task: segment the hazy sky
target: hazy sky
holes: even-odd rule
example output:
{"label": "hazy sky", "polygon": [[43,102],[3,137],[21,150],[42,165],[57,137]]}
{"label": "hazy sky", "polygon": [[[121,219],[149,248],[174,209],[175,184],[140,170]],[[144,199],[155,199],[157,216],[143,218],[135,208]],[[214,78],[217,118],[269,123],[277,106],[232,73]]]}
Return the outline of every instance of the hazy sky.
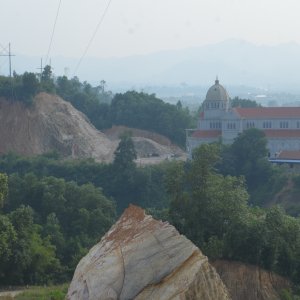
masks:
{"label": "hazy sky", "polygon": [[[87,56],[107,57],[112,56],[123,56],[148,53],[166,49],[178,49],[193,46],[198,46],[221,41],[230,38],[242,39],[259,44],[274,44],[293,41],[300,43],[300,0],[294,0],[129,0],[112,0],[104,21],[88,51]],[[59,0],[0,0],[0,44],[6,46],[10,41],[14,52],[30,55],[46,56]],[[61,55],[70,57],[81,57],[109,0],[62,0],[51,50],[50,56]]]}

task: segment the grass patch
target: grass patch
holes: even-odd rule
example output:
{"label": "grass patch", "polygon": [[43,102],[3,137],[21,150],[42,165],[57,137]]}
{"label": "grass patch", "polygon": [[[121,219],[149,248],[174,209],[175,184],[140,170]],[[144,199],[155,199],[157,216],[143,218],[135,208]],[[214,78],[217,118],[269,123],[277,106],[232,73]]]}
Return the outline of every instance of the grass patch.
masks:
{"label": "grass patch", "polygon": [[20,294],[15,297],[16,300],[64,300],[66,296],[68,288],[68,284],[62,284],[64,285],[45,287],[34,287],[27,290]]}

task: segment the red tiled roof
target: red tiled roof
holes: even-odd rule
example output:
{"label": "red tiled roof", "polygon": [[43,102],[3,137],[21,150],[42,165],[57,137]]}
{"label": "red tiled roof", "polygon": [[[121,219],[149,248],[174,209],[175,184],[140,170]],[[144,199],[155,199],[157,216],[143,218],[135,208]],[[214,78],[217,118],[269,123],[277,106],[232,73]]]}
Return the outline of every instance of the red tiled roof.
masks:
{"label": "red tiled roof", "polygon": [[281,151],[279,155],[278,154],[277,159],[283,159],[296,160],[300,160],[300,151]]}
{"label": "red tiled roof", "polygon": [[192,137],[199,138],[215,138],[220,137],[222,133],[221,130],[197,130],[192,133]]}
{"label": "red tiled roof", "polygon": [[277,129],[279,130],[273,129],[269,129],[267,130],[263,130],[267,138],[277,138],[275,137],[284,138],[300,138],[300,130],[294,129]]}
{"label": "red tiled roof", "polygon": [[238,113],[240,117],[248,119],[258,119],[277,118],[299,118],[300,120],[300,107],[264,107],[248,108],[243,108],[237,107],[232,109]]}

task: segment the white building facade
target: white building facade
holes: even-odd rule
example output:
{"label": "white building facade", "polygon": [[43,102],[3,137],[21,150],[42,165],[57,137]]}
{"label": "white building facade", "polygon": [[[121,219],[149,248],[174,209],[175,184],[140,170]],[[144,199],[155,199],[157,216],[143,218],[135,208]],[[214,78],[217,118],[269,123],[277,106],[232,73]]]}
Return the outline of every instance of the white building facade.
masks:
{"label": "white building facade", "polygon": [[230,99],[226,90],[217,79],[212,87],[208,90],[205,101],[203,103],[203,110],[200,116],[196,129],[187,129],[187,137],[186,144],[188,153],[190,157],[193,149],[204,143],[210,143],[219,141],[225,144],[229,144],[233,142],[237,135],[247,129],[252,128],[256,128],[263,131],[268,141],[269,157],[274,159],[282,152],[300,152],[300,107],[269,107],[241,108],[239,107],[231,108]]}

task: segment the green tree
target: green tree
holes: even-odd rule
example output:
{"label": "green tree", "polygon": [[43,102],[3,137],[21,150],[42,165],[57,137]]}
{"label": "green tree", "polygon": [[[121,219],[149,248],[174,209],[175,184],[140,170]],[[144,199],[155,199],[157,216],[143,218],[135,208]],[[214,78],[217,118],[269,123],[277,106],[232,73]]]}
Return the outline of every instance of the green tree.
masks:
{"label": "green tree", "polygon": [[42,235],[48,239],[50,243],[56,247],[57,253],[58,258],[61,260],[63,259],[63,254],[65,250],[65,243],[66,243],[64,235],[63,235],[60,223],[55,213],[53,212],[48,215],[47,218],[45,225],[43,226]]}
{"label": "green tree", "polygon": [[9,214],[9,218],[12,224],[16,234],[16,237],[13,243],[11,258],[6,267],[2,282],[17,284],[36,283],[45,283],[52,279],[53,280],[60,269],[60,265],[55,253],[55,247],[49,243],[48,239],[42,239],[40,233],[41,227],[33,223],[33,210],[27,206],[22,206]]}
{"label": "green tree", "polygon": [[[201,247],[209,249],[216,248],[212,245],[222,245],[221,241],[224,235],[243,220],[247,212],[247,203],[248,197],[243,180],[239,178],[217,174],[214,167],[219,159],[219,146],[214,144],[211,145],[205,144],[196,149],[193,154],[193,159],[188,166],[179,165],[170,172],[167,182],[168,186],[168,191],[171,191],[170,215],[172,222],[179,225],[179,229]],[[217,253],[223,250],[218,249]],[[215,236],[214,240],[210,239]]]}
{"label": "green tree", "polygon": [[0,278],[6,277],[5,276],[5,271],[8,267],[8,265],[12,257],[13,253],[13,248],[15,245],[17,235],[15,230],[13,226],[8,217],[4,215],[0,215]]}
{"label": "green tree", "polygon": [[41,75],[41,87],[42,91],[45,91],[50,93],[54,93],[55,91],[55,85],[52,74],[52,70],[51,66],[47,65],[46,65],[43,70],[43,71]]}
{"label": "green tree", "polygon": [[[20,273],[20,277],[9,272],[10,276],[15,276],[19,282],[23,280],[24,270],[29,269],[33,271],[38,269],[39,275],[30,279],[35,282],[49,279],[46,275],[48,270],[52,268],[51,274],[59,279],[63,275],[66,280],[68,276],[67,270],[74,267],[81,255],[98,240],[109,228],[114,221],[115,215],[115,207],[113,202],[105,197],[100,189],[91,184],[78,185],[74,182],[67,182],[62,179],[51,177],[44,177],[40,178],[31,173],[22,176],[15,174],[9,177],[9,198],[5,210],[11,211],[11,221],[17,233],[17,239],[15,247],[17,255],[21,261],[20,269],[16,268]],[[41,261],[38,265],[34,264],[30,257],[38,254],[33,249],[39,249],[45,254],[44,261],[48,263],[44,265]],[[63,268],[65,273],[61,273]],[[25,207],[21,204],[30,206]]]}
{"label": "green tree", "polygon": [[22,90],[22,94],[21,98],[26,102],[24,103],[31,104],[33,100],[33,97],[37,94],[39,86],[39,83],[34,73],[30,73],[26,72],[22,75],[22,82],[23,86]]}
{"label": "green tree", "polygon": [[112,100],[110,108],[110,112],[111,122],[116,125],[124,125],[130,127],[143,129],[153,131],[166,136],[176,143],[182,146],[185,144],[185,129],[190,127],[192,119],[187,109],[183,109],[178,105],[174,105],[164,102],[153,94],[149,95],[145,93],[140,93],[133,91],[129,91],[123,94],[116,94]]}
{"label": "green tree", "polygon": [[186,231],[185,230],[186,222],[186,217],[188,214],[187,210],[189,210],[190,204],[190,199],[189,194],[185,193],[186,181],[186,172],[184,168],[184,162],[177,162],[173,161],[168,167],[166,173],[165,179],[164,181],[166,186],[166,190],[170,198],[171,198],[169,212],[170,217],[175,227],[182,232]]}
{"label": "green tree", "polygon": [[238,97],[234,97],[236,98],[231,99],[231,105],[232,107],[236,107],[249,108],[260,107],[261,105],[256,102],[256,101],[248,99],[242,99]]}
{"label": "green tree", "polygon": [[11,78],[10,78],[6,76],[0,76],[0,96],[9,99],[13,98],[12,97],[12,83]]}
{"label": "green tree", "polygon": [[[119,212],[121,212],[127,207],[129,203],[136,203],[135,195],[137,194],[136,191],[140,189],[139,186],[142,182],[144,178],[140,172],[138,171],[134,160],[136,159],[136,152],[134,146],[133,141],[129,134],[122,135],[118,146],[115,152],[115,157],[112,165],[111,166],[110,176],[112,177],[110,183],[109,190],[109,194],[116,200]],[[137,177],[139,173],[141,176]]]}
{"label": "green tree", "polygon": [[262,183],[264,183],[271,174],[271,166],[267,159],[268,154],[267,145],[267,140],[263,132],[259,129],[251,128],[238,135],[238,136],[234,141],[230,148],[231,156],[233,159],[230,163],[234,165],[235,173],[234,175],[241,175],[245,176],[247,184],[250,190],[251,190]]}
{"label": "green tree", "polygon": [[8,178],[6,174],[4,174],[0,173],[0,208],[2,208],[4,204],[4,201],[8,193]]}
{"label": "green tree", "polygon": [[43,71],[41,75],[41,80],[44,81],[50,81],[52,77],[52,69],[50,65],[46,65],[43,70]]}
{"label": "green tree", "polygon": [[287,178],[280,168],[271,165],[268,159],[267,141],[265,137],[264,132],[258,129],[251,128],[238,135],[232,145],[221,145],[221,154],[222,160],[218,163],[217,168],[223,175],[244,176],[246,180],[247,187],[250,195],[250,202],[253,204],[257,204],[261,205],[270,201],[275,194],[283,187],[287,180]]}
{"label": "green tree", "polygon": [[[234,141],[231,148],[233,153],[237,159],[241,169],[248,163],[255,164],[258,160],[266,158],[268,153],[267,146],[267,141],[264,132],[260,130],[255,128],[251,128],[238,135],[238,136]],[[244,165],[240,165],[241,163]]]}
{"label": "green tree", "polygon": [[137,157],[137,155],[132,138],[130,137],[130,133],[125,133],[127,134],[122,135],[118,146],[114,154],[115,155],[114,162],[113,161],[114,167],[118,170],[122,169],[120,170],[130,169],[135,167],[135,163],[134,161]]}

